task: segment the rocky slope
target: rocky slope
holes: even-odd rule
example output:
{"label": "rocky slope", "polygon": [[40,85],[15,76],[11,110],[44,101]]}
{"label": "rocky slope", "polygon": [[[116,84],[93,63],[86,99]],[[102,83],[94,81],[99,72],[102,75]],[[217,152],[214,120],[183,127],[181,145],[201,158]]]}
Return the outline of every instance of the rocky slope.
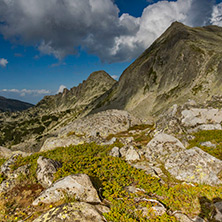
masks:
{"label": "rocky slope", "polygon": [[12,99],[8,99],[4,97],[0,96],[0,111],[4,112],[6,111],[13,112],[18,111],[22,111],[34,106],[35,105],[33,105],[29,103],[24,102],[17,100]]}
{"label": "rocky slope", "polygon": [[26,111],[13,113],[0,113],[0,125],[1,129],[0,134],[0,144],[9,147],[14,150],[34,151],[38,151],[47,137],[56,134],[57,129],[73,121],[78,117],[85,115],[91,110],[91,104],[99,97],[111,88],[116,82],[116,81],[109,76],[105,71],[99,71],[91,74],[86,81],[71,89],[64,89],[63,93],[51,96],[46,96],[35,106]]}
{"label": "rocky slope", "polygon": [[163,35],[159,38],[131,65],[124,71],[118,83],[113,87],[111,91],[104,96],[97,105],[98,110],[105,110],[111,108],[124,109],[132,112],[137,116],[145,118],[159,114],[165,109],[173,105],[174,103],[181,104],[185,103],[188,99],[197,98],[202,101],[216,94],[222,95],[221,87],[222,81],[222,27],[212,26],[193,28],[189,27],[177,22],[175,22],[169,27]]}

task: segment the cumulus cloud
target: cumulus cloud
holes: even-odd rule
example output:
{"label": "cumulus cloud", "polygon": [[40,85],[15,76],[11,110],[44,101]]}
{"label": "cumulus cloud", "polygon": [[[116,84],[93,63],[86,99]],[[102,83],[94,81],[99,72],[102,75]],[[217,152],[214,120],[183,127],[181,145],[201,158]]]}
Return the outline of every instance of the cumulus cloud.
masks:
{"label": "cumulus cloud", "polygon": [[21,96],[31,95],[33,96],[46,95],[52,93],[48,90],[44,89],[36,90],[24,89],[20,90],[16,89],[3,89],[1,90],[0,91],[0,92],[7,93],[13,93],[17,94]]}
{"label": "cumulus cloud", "polygon": [[[152,4],[145,8],[141,17],[136,18],[127,14],[123,14],[119,17],[119,10],[112,0],[52,0],[48,1],[44,0],[0,0],[0,32],[5,38],[22,43],[37,46],[40,52],[44,54],[52,55],[61,60],[66,56],[72,54],[77,54],[79,49],[87,50],[87,52],[99,56],[102,61],[111,62],[118,62],[132,59],[139,55],[146,48],[174,21],[179,21],[191,26],[197,26],[206,25],[213,22],[221,16],[221,11],[220,6],[215,7],[215,0],[191,0],[161,1]],[[212,12],[214,17],[211,18]]]}
{"label": "cumulus cloud", "polygon": [[0,61],[0,66],[5,67],[7,66],[8,62],[8,60],[3,58],[1,58]]}
{"label": "cumulus cloud", "polygon": [[213,11],[211,21],[212,24],[215,25],[222,26],[222,3],[219,4],[213,7]]}
{"label": "cumulus cloud", "polygon": [[62,85],[61,84],[57,92],[58,93],[62,93],[65,88],[68,88],[66,86]]}
{"label": "cumulus cloud", "polygon": [[117,80],[119,77],[120,76],[114,75],[111,76],[112,78]]}

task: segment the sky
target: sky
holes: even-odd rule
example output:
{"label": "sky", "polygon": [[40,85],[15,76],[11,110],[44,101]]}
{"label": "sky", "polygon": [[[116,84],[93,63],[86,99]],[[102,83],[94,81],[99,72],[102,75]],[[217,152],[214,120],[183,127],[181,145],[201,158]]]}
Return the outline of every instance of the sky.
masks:
{"label": "sky", "polygon": [[77,85],[84,80],[93,72],[99,70],[104,70],[114,78],[118,79],[124,70],[168,28],[172,22],[178,21],[192,27],[210,25],[215,25],[222,26],[222,0],[174,0],[170,1],[156,0],[49,0],[0,0],[0,96],[17,99],[35,104],[39,101],[46,95],[52,95],[63,91],[64,88],[71,88]]}

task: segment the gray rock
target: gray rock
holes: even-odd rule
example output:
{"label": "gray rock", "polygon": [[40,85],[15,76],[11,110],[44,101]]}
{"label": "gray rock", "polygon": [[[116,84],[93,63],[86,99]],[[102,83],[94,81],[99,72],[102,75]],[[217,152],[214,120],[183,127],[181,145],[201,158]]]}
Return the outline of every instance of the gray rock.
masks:
{"label": "gray rock", "polygon": [[216,144],[211,143],[210,141],[208,141],[200,143],[201,146],[211,147],[212,148],[216,148]]}
{"label": "gray rock", "polygon": [[203,130],[222,130],[222,128],[220,124],[203,124],[198,126],[197,126],[194,128],[188,129],[189,134],[190,133],[197,132]]}
{"label": "gray rock", "polygon": [[216,215],[213,217],[218,221],[222,221],[222,201],[220,202],[218,202],[214,204],[216,212]]}
{"label": "gray rock", "polygon": [[194,182],[204,184],[214,185],[222,183],[222,181],[218,179],[217,174],[221,171],[222,167],[222,161],[214,157],[203,151],[199,148],[198,147],[194,147],[194,148],[175,153],[173,154],[166,160],[165,167],[169,172],[179,180],[183,180],[187,182]]}
{"label": "gray rock", "polygon": [[4,147],[0,146],[0,158],[8,158],[12,156],[13,154],[11,150]]}
{"label": "gray rock", "polygon": [[1,166],[0,170],[0,173],[4,175],[5,176],[9,177],[11,173],[12,169],[11,171],[11,166],[15,163],[19,155],[17,154],[12,155],[7,161],[3,162],[5,163]]}
{"label": "gray rock", "polygon": [[73,202],[75,203],[70,203],[59,206],[51,209],[33,221],[34,222],[63,222],[63,221],[68,222],[72,222],[76,221],[81,222],[106,222],[106,220],[102,215],[102,213],[110,211],[108,210],[110,209],[106,207],[101,205],[92,205],[88,203],[80,202]]}
{"label": "gray rock", "polygon": [[7,179],[3,181],[0,185],[0,195],[2,192],[6,192],[14,188],[15,186],[19,184],[18,176],[23,175],[27,176],[29,172],[29,165],[25,165],[20,167],[14,171],[9,173],[7,170]]}
{"label": "gray rock", "polygon": [[60,162],[40,156],[37,161],[38,166],[37,169],[36,173],[38,181],[43,187],[47,188],[52,185],[53,179],[54,179],[54,175],[61,166],[62,168],[62,164]]}
{"label": "gray rock", "polygon": [[182,116],[182,120],[181,121],[184,126],[194,127],[198,125],[207,124],[220,124],[222,121],[222,110],[216,109],[204,109],[196,108],[192,108],[190,109],[184,110],[181,112]]}
{"label": "gray rock", "polygon": [[52,137],[47,139],[44,143],[40,150],[40,152],[52,150],[59,147],[64,147],[72,145],[77,145],[82,144],[85,142],[80,138],[75,136],[69,137]]}
{"label": "gray rock", "polygon": [[119,147],[116,147],[112,148],[112,149],[109,155],[115,157],[120,157],[121,156]]}
{"label": "gray rock", "polygon": [[162,172],[160,168],[156,166],[154,166],[148,162],[146,161],[142,161],[144,162],[139,162],[134,164],[130,164],[137,169],[139,169],[144,170],[146,174],[154,176],[160,176],[164,173],[161,173],[161,175],[158,175],[158,173],[156,173],[161,171]]}
{"label": "gray rock", "polygon": [[127,150],[130,148],[127,146],[123,146],[125,147],[120,148],[120,151],[121,157],[125,157],[127,152]]}
{"label": "gray rock", "polygon": [[179,212],[176,212],[174,215],[178,221],[183,222],[204,222],[206,221],[198,216],[194,218],[191,218],[184,214]]}
{"label": "gray rock", "polygon": [[38,198],[32,203],[34,205],[38,205],[40,202],[45,203],[51,203],[56,202],[64,198],[64,193],[66,193],[66,195],[75,197],[75,199],[80,201],[92,203],[99,203],[101,202],[97,193],[97,192],[93,186],[91,181],[88,175],[84,174],[77,174],[75,175],[71,175],[66,177],[59,180],[53,184],[49,188],[42,192]]}
{"label": "gray rock", "polygon": [[173,136],[163,133],[159,133],[147,144],[147,148],[145,150],[145,156],[148,160],[153,161],[157,161],[155,160],[161,161],[165,161],[170,154],[181,151],[185,149],[184,145],[176,138]]}
{"label": "gray rock", "polygon": [[115,138],[117,137],[113,137],[112,139],[107,142],[104,142],[100,145],[111,145],[115,143],[117,139]]}
{"label": "gray rock", "polygon": [[130,146],[125,155],[125,160],[128,161],[133,161],[140,160],[140,156],[136,149],[132,146]]}
{"label": "gray rock", "polygon": [[128,130],[129,127],[136,125],[141,124],[141,121],[126,111],[120,110],[105,110],[107,111],[100,112],[96,114],[90,115],[86,117],[77,120],[61,129],[59,135],[62,136],[66,135],[68,132],[72,131],[78,134],[83,134],[87,136],[88,137],[92,137],[99,136],[103,138],[105,138],[110,134],[116,134],[116,133]]}

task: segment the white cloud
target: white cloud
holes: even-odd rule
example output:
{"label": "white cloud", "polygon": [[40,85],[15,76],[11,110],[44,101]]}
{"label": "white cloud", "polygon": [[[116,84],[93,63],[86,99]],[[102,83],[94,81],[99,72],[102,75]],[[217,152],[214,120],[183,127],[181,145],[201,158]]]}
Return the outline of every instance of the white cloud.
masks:
{"label": "white cloud", "polygon": [[211,23],[214,25],[222,26],[222,3],[219,4],[215,6],[214,5],[211,21]]}
{"label": "white cloud", "polygon": [[62,93],[65,88],[67,87],[63,85],[60,85],[59,90],[58,89],[57,93]]}
{"label": "white cloud", "polygon": [[7,63],[8,65],[8,60],[3,58],[1,58],[0,61],[0,66],[5,67],[6,67]]}
{"label": "white cloud", "polygon": [[111,76],[112,78],[117,80],[119,77],[120,76],[114,75]]}
{"label": "white cloud", "polygon": [[[188,0],[166,1],[160,1],[151,5],[144,9],[142,16],[140,18],[136,18],[128,14],[124,14],[119,17],[119,10],[112,0],[53,0],[49,1],[43,0],[0,0],[0,34],[3,34],[5,38],[14,41],[19,38],[22,43],[33,45],[37,45],[40,52],[44,54],[54,55],[56,58],[61,59],[68,55],[78,53],[78,49],[85,49],[90,53],[99,56],[103,61],[110,62],[117,62],[129,60],[135,58],[141,53],[174,21],[179,21],[191,26],[200,26],[209,24],[210,22],[221,25],[221,23],[215,20],[220,18],[222,12],[219,6],[213,8],[215,0]],[[211,19],[212,12],[214,13]]]}
{"label": "white cloud", "polygon": [[23,90],[13,89],[4,89],[0,90],[0,92],[9,93],[15,93],[21,96],[31,95],[33,96],[46,95],[52,93],[48,90],[42,89],[38,90],[22,89]]}

